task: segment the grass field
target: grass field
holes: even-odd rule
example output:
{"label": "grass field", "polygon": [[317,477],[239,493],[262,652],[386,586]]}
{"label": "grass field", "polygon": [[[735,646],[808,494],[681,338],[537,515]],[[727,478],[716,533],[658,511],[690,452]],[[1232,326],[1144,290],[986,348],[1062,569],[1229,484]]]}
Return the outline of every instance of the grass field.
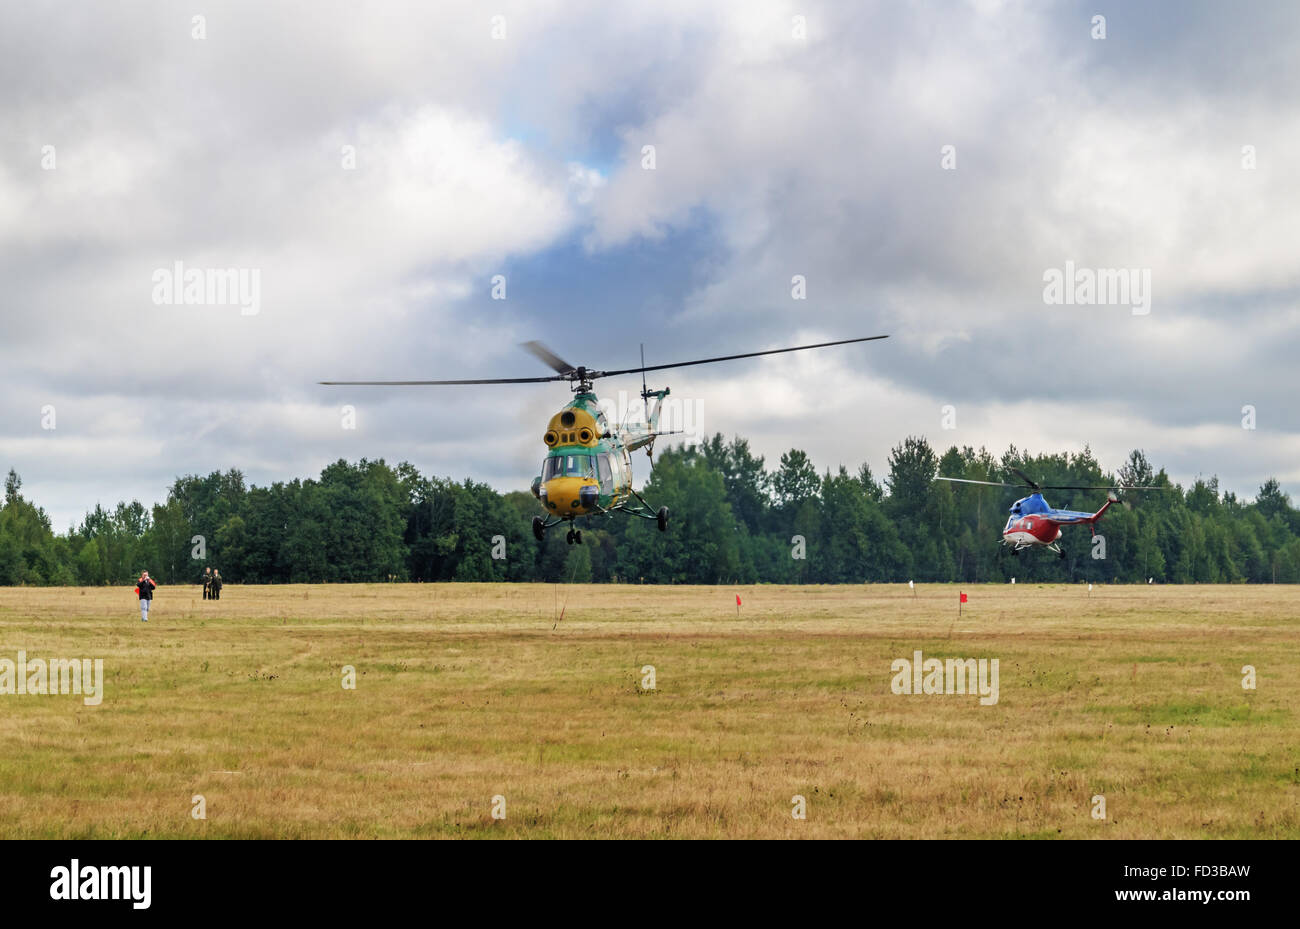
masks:
{"label": "grass field", "polygon": [[[102,704],[89,707],[76,695],[0,695],[0,828],[4,837],[1300,837],[1300,587],[1105,587],[974,586],[960,619],[953,587],[761,587],[747,588],[501,585],[358,585],[225,588],[221,602],[202,602],[196,588],[160,588],[148,626],[141,623],[131,589],[0,589],[0,658],[103,658],[106,683]],[[1000,700],[990,707],[969,695],[896,695],[890,663],[919,649],[927,656],[1000,659]],[[1242,689],[1243,665],[1257,668],[1257,690]],[[806,797],[806,820],[792,817],[794,795]],[[641,688],[644,665],[654,665],[655,690]],[[343,689],[343,666],[356,668],[356,689]],[[1094,795],[1105,796],[1106,819],[1094,819]],[[202,795],[207,819],[192,817],[195,795]],[[505,819],[491,816],[497,795],[505,797]]]}

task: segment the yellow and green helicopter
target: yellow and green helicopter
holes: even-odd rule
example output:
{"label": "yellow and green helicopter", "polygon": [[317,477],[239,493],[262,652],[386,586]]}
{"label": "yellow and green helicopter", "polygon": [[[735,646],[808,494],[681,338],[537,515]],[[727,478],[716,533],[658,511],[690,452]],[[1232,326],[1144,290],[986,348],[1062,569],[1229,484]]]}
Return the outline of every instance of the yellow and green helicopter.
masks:
{"label": "yellow and green helicopter", "polygon": [[[643,349],[641,367],[606,371],[571,365],[538,341],[525,342],[522,346],[557,373],[543,377],[400,381],[323,381],[322,385],[373,386],[435,386],[539,383],[568,380],[575,397],[551,418],[542,438],[548,449],[540,474],[533,479],[530,489],[546,511],[546,517],[534,517],[531,529],[540,542],[549,528],[571,522],[566,538],[569,544],[582,544],[581,530],[576,527],[575,519],[619,512],[656,522],[660,531],[667,530],[668,508],[653,509],[632,486],[631,452],[644,447],[650,456],[656,437],[672,433],[659,431],[659,419],[668,388],[652,390],[645,385],[646,372],[885,339],[889,336],[881,335],[650,366],[645,366]],[[598,378],[641,373],[645,417],[643,422],[619,424],[612,430],[592,388]]]}

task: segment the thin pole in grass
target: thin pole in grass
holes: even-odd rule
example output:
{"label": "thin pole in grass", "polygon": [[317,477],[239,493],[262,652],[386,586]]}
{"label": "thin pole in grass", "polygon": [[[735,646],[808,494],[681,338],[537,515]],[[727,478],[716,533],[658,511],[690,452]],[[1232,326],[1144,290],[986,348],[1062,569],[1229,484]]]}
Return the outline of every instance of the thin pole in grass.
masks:
{"label": "thin pole in grass", "polygon": [[[960,618],[962,610],[962,604],[966,602],[968,596],[963,592],[959,592],[959,605],[958,618]],[[955,618],[952,624],[951,622],[947,636],[950,640],[953,627],[955,624]]]}

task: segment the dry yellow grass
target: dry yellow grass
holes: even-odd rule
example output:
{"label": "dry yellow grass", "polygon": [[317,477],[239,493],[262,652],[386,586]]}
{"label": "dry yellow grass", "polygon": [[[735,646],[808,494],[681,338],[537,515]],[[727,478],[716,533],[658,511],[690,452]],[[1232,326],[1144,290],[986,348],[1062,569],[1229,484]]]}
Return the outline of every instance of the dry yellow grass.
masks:
{"label": "dry yellow grass", "polygon": [[[0,826],[5,837],[1039,837],[1300,837],[1300,589],[1285,587],[1107,587],[976,586],[960,620],[955,587],[829,587],[679,588],[512,585],[359,585],[226,588],[221,602],[204,603],[195,588],[160,588],[149,625],[142,625],[129,589],[0,589],[0,658],[104,658],[107,686],[101,706],[85,706],[77,696],[0,695]],[[900,696],[890,692],[890,662],[919,649],[929,656],[1000,658],[1000,702],[985,708],[972,696]],[[1258,690],[1243,691],[1241,667],[1258,668]],[[654,665],[658,689],[641,691],[641,667]],[[795,794],[807,797],[807,820],[790,816]],[[206,798],[206,821],[190,817],[194,794]],[[341,687],[343,665],[356,666],[356,690]],[[493,796],[506,797],[506,819],[491,818]],[[1106,796],[1106,821],[1090,815],[1097,794]]]}

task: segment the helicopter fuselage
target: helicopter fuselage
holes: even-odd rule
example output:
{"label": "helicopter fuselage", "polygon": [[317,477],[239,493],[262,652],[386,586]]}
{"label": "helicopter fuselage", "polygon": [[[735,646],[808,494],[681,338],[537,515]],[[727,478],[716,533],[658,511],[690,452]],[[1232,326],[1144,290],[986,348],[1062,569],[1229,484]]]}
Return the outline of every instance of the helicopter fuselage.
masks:
{"label": "helicopter fuselage", "polygon": [[1017,551],[1034,546],[1043,546],[1059,552],[1058,542],[1062,534],[1062,525],[1087,524],[1092,528],[1110,505],[1110,499],[1095,513],[1055,509],[1048,505],[1041,493],[1034,493],[1015,502],[1010,508],[1010,515],[1002,534],[1003,543]]}
{"label": "helicopter fuselage", "polygon": [[548,517],[568,520],[614,510],[625,504],[632,495],[632,471],[629,451],[640,434],[636,431],[611,430],[594,393],[582,392],[552,417],[543,436],[548,452],[542,463],[541,473],[532,481],[532,491],[547,511]]}

